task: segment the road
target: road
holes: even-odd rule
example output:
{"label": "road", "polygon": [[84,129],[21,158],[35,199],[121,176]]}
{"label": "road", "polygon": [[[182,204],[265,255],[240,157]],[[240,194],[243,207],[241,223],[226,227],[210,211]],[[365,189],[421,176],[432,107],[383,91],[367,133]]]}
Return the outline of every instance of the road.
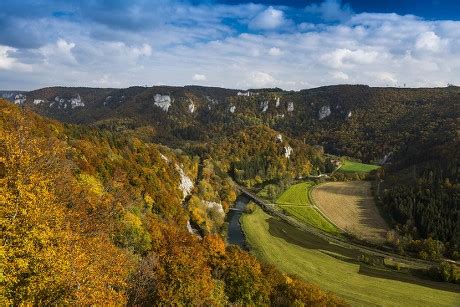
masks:
{"label": "road", "polygon": [[337,244],[346,248],[354,249],[371,255],[383,257],[389,257],[399,262],[407,264],[413,267],[417,267],[427,269],[438,264],[438,263],[400,255],[380,250],[372,247],[351,242],[345,238],[338,237],[325,232],[313,227],[300,222],[294,218],[286,215],[275,209],[273,205],[268,203],[264,200],[253,193],[243,186],[236,185],[239,191],[251,199],[263,209],[270,214],[280,218],[289,224],[302,230],[310,233],[328,241],[333,244]]}

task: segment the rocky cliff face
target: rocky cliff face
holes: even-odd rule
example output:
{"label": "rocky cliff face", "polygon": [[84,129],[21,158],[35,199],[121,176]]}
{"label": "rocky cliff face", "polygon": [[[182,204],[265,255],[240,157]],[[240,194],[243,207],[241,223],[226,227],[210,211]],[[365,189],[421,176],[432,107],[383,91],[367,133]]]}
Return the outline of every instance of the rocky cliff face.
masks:
{"label": "rocky cliff face", "polygon": [[300,91],[260,90],[242,91],[218,88],[192,86],[180,87],[154,86],[156,87],[134,87],[122,89],[51,87],[28,92],[5,91],[0,93],[11,101],[21,104],[43,115],[70,123],[94,123],[117,120],[129,121],[131,126],[153,126],[156,130],[159,141],[169,144],[192,140],[206,140],[228,136],[242,128],[257,124],[264,124],[275,130],[312,145],[322,145],[328,152],[353,156],[363,160],[376,162],[389,152],[396,152],[408,144],[408,138],[415,131],[424,127],[435,129],[441,121],[456,120],[455,110],[459,109],[460,89],[453,87],[447,88],[425,89],[372,88],[365,86],[333,86]]}

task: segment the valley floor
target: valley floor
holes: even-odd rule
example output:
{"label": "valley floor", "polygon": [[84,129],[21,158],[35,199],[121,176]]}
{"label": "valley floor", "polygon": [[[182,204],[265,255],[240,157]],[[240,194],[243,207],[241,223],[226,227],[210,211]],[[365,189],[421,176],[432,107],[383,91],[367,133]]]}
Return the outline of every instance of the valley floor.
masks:
{"label": "valley floor", "polygon": [[279,219],[269,215],[258,207],[253,213],[243,215],[241,222],[248,242],[254,254],[261,260],[274,265],[284,272],[298,276],[306,281],[314,283],[344,298],[353,305],[363,305],[419,306],[424,305],[435,306],[455,306],[460,300],[460,287],[452,284],[434,282],[423,280],[413,276],[392,271],[364,266],[350,261],[356,256],[355,251],[331,244],[310,234],[303,232]]}
{"label": "valley floor", "polygon": [[339,228],[356,236],[361,239],[373,242],[380,243],[384,242],[389,228],[379,213],[371,192],[371,183],[367,181],[350,181],[348,182],[332,182],[319,185],[312,188],[311,192],[311,196],[315,204],[320,211]]}

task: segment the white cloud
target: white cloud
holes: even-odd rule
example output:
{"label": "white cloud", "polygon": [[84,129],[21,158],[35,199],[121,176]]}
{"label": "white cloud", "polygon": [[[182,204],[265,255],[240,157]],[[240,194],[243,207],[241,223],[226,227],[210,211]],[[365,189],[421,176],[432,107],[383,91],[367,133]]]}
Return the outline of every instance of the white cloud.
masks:
{"label": "white cloud", "polygon": [[276,47],[273,47],[269,49],[268,54],[271,56],[279,56],[283,54],[282,50]]}
{"label": "white cloud", "polygon": [[18,51],[18,49],[0,45],[0,70],[14,70],[20,72],[29,72],[33,69],[30,65],[18,62],[12,55],[13,54]]}
{"label": "white cloud", "polygon": [[398,81],[394,75],[390,73],[386,72],[381,72],[376,75],[377,79],[383,82],[385,84],[381,84],[388,86],[388,85],[392,86],[396,86],[398,83]]}
{"label": "white cloud", "polygon": [[[160,18],[153,25],[148,23],[148,13],[139,9],[140,18],[148,24],[138,23],[133,18],[134,26],[142,26],[141,30],[121,29],[93,21],[92,25],[61,19],[44,19],[34,23],[39,32],[46,31],[47,39],[42,47],[23,49],[0,46],[0,79],[3,87],[27,89],[55,85],[89,85],[126,87],[132,85],[159,84],[181,85],[190,84],[191,79],[207,85],[236,88],[277,86],[288,89],[298,89],[344,82],[383,86],[387,85],[428,86],[460,83],[460,22],[428,20],[409,15],[363,13],[354,15],[350,8],[342,5],[337,1],[326,1],[316,7],[316,14],[324,19],[341,20],[330,23],[315,23],[307,18],[301,23],[295,24],[292,16],[304,16],[306,10],[283,7],[271,7],[258,4],[236,5],[189,5],[184,2],[161,8],[154,14]],[[247,25],[247,33],[239,32]],[[25,73],[26,68],[34,73]],[[16,74],[11,78],[12,69]]]}
{"label": "white cloud", "polygon": [[65,41],[65,40],[61,38],[61,39],[58,40],[56,44],[57,48],[63,53],[70,55],[72,50],[75,46],[75,43]]}
{"label": "white cloud", "polygon": [[314,3],[306,7],[305,11],[309,13],[318,14],[322,17],[323,20],[328,21],[344,21],[350,18],[353,13],[351,8],[348,4],[342,5],[342,0],[325,0],[319,5]]}
{"label": "white cloud", "polygon": [[15,61],[14,59],[9,57],[9,52],[14,51],[17,49],[5,46],[0,46],[0,69],[4,69],[7,70],[12,68],[15,63]]}
{"label": "white cloud", "polygon": [[324,64],[330,66],[334,68],[340,68],[344,66],[358,64],[371,64],[376,60],[378,53],[374,51],[365,51],[360,49],[352,50],[341,48],[325,54],[321,58],[324,62]]}
{"label": "white cloud", "polygon": [[138,47],[136,47],[132,48],[132,51],[135,56],[151,56],[152,52],[152,49],[150,45],[144,43],[142,46]]}
{"label": "white cloud", "polygon": [[345,73],[341,71],[336,71],[332,73],[333,78],[340,80],[349,80],[349,76]]}
{"label": "white cloud", "polygon": [[415,45],[416,49],[429,51],[433,51],[434,52],[438,51],[441,45],[441,39],[434,32],[430,31],[426,32],[425,32],[418,35]]}
{"label": "white cloud", "polygon": [[96,86],[105,87],[109,87],[120,86],[120,83],[115,79],[111,77],[107,74],[104,74],[98,79],[90,81]]}
{"label": "white cloud", "polygon": [[269,30],[273,30],[279,28],[283,26],[287,23],[283,11],[276,9],[271,6],[266,9],[260,13],[249,23],[249,27],[255,29]]}
{"label": "white cloud", "polygon": [[78,64],[76,59],[73,53],[73,50],[76,46],[76,44],[72,42],[69,42],[62,38],[60,38],[54,43],[46,45],[40,48],[40,53],[44,56],[47,63],[55,63],[63,65],[74,65]]}
{"label": "white cloud", "polygon": [[253,72],[250,77],[249,85],[252,85],[256,87],[270,87],[275,86],[277,82],[276,81],[274,77],[267,73],[263,72]]}
{"label": "white cloud", "polygon": [[194,74],[192,78],[192,80],[197,81],[206,81],[207,79],[207,77],[203,74]]}

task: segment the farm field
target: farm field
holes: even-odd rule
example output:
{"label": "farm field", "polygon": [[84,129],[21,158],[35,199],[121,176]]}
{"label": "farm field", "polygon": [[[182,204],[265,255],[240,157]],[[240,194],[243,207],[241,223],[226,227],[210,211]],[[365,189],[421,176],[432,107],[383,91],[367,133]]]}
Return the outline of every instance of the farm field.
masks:
{"label": "farm field", "polygon": [[337,233],[338,229],[328,221],[313,207],[308,194],[310,189],[314,186],[314,182],[305,182],[297,184],[290,187],[284,192],[280,196],[276,201],[276,204],[288,214],[303,222],[330,233]]}
{"label": "farm field", "polygon": [[351,181],[349,182],[332,182],[319,185],[312,188],[311,195],[313,202],[324,215],[337,226],[341,229],[354,235],[361,239],[379,243],[385,241],[386,235],[389,228],[379,213],[371,193],[371,183],[366,181]]}
{"label": "farm field", "polygon": [[252,214],[244,214],[241,220],[247,241],[251,247],[252,253],[261,260],[274,265],[284,272],[296,275],[308,282],[312,282],[342,297],[351,304],[357,306],[383,305],[392,306],[455,306],[460,300],[460,286],[451,284],[431,282],[419,279],[410,275],[386,270],[380,270],[350,262],[349,260],[359,256],[359,251],[344,248],[327,242],[308,233],[303,232],[279,219],[268,215],[258,207]]}
{"label": "farm field", "polygon": [[370,172],[379,168],[380,167],[376,165],[366,164],[358,162],[348,161],[344,161],[342,166],[340,167],[338,171],[343,172]]}

